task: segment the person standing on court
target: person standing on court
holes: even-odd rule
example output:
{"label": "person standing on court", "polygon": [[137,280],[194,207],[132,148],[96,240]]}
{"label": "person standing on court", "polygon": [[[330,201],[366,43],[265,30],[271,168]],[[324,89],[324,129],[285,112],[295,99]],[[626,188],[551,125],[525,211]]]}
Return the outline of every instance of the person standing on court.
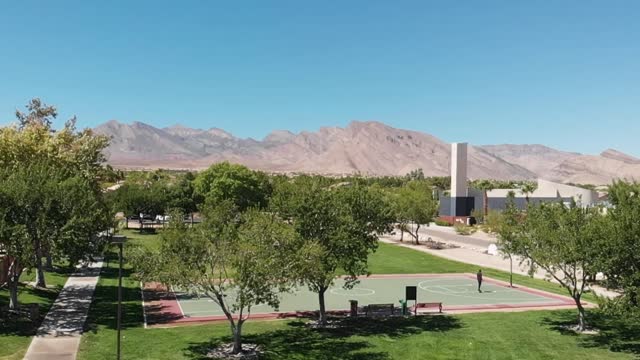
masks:
{"label": "person standing on court", "polygon": [[481,287],[483,279],[483,277],[482,270],[480,269],[477,274],[478,288],[478,292],[481,293],[482,293]]}

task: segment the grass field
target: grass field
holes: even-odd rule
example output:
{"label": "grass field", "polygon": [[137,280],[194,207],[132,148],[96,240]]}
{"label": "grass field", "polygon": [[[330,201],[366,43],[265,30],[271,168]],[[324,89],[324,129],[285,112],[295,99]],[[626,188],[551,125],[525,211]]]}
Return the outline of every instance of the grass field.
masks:
{"label": "grass field", "polygon": [[[39,322],[32,322],[26,319],[16,322],[9,323],[0,319],[0,359],[5,360],[22,359],[31,341],[31,337],[34,334],[49,308],[55,300],[58,294],[64,285],[69,275],[69,269],[56,267],[54,271],[46,272],[45,278],[50,289],[37,289],[23,284],[35,279],[35,272],[23,274],[21,278],[23,285],[20,287],[19,296],[19,301],[21,305],[34,304],[39,304],[41,317]],[[8,289],[4,288],[0,290],[0,306],[8,305],[9,301],[9,294]]]}
{"label": "grass field", "polygon": [[[596,336],[577,335],[565,332],[562,327],[573,322],[575,317],[574,311],[544,311],[520,313],[490,313],[453,316],[429,316],[405,319],[375,320],[362,319],[345,329],[320,331],[308,329],[300,320],[261,321],[249,321],[245,327],[246,341],[263,344],[267,350],[266,359],[512,359],[635,359],[640,357],[640,325],[622,323],[591,314],[590,320],[604,330]],[[163,329],[144,329],[139,287],[139,283],[131,278],[127,268],[124,284],[125,314],[123,337],[123,359],[201,359],[211,345],[229,341],[229,329],[226,323]],[[78,359],[112,359],[115,351],[115,322],[117,274],[116,261],[111,261],[110,266],[104,269],[96,293],[89,320],[91,331],[83,337]],[[477,269],[472,266],[439,258],[423,253],[382,243],[379,250],[371,259],[371,271],[377,273],[436,273],[469,272]],[[516,282],[562,294],[562,290],[553,284],[518,276]],[[129,231],[130,242],[157,246],[157,238],[153,235],[139,235]],[[488,276],[505,280],[509,274],[487,271]]]}

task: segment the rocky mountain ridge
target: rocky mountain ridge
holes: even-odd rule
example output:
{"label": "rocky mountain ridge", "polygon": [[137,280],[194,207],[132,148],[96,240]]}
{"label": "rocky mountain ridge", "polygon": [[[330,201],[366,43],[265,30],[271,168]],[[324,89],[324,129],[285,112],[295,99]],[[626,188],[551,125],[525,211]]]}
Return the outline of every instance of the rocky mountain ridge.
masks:
{"label": "rocky mountain ridge", "polygon": [[[221,129],[215,128],[204,130],[177,125],[161,129],[139,122],[125,124],[112,120],[95,128],[95,132],[109,136],[112,140],[108,152],[109,163],[120,168],[159,168],[200,169],[208,167],[213,163],[226,160],[243,164],[255,169],[275,172],[341,175],[358,173],[364,175],[402,175],[421,167],[427,176],[445,176],[449,174],[450,152],[449,144],[429,134],[394,128],[379,122],[353,122],[344,128],[336,127],[324,127],[315,132],[304,131],[297,134],[284,130],[274,131],[261,140],[239,138]],[[499,145],[473,146],[469,147],[469,177],[517,180],[541,178],[563,182],[605,184],[616,178],[640,179],[640,160],[610,148],[599,155],[587,155],[556,150],[542,145]]]}

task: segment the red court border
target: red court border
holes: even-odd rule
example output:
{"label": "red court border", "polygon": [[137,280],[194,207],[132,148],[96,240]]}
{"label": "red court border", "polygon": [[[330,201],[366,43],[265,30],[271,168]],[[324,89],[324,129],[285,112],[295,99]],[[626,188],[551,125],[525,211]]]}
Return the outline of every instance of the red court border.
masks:
{"label": "red court border", "polygon": [[[223,315],[199,317],[189,317],[184,315],[180,306],[176,295],[171,291],[170,295],[159,297],[155,296],[156,300],[149,301],[158,290],[157,284],[145,284],[144,294],[146,299],[144,311],[146,315],[149,307],[157,307],[162,311],[154,316],[147,316],[148,319],[159,318],[158,321],[150,320],[147,325],[151,327],[164,327],[225,321],[228,319]],[[562,309],[575,306],[575,302],[569,297],[555,294],[522,286],[513,286],[517,290],[554,300],[553,303],[544,302],[523,304],[467,305],[449,306],[443,304],[443,313],[456,313],[498,311],[520,311],[546,309]],[[477,275],[466,273],[447,273],[443,274],[379,274],[366,277],[368,279],[408,278],[436,278],[463,277],[475,280]],[[307,318],[314,315],[318,311],[300,311],[296,312],[279,312],[251,314],[250,318],[260,320],[271,320],[289,318]],[[509,283],[485,277],[483,282],[509,288]],[[328,311],[331,315],[343,315],[348,314],[349,310]],[[583,302],[586,307],[592,304]]]}

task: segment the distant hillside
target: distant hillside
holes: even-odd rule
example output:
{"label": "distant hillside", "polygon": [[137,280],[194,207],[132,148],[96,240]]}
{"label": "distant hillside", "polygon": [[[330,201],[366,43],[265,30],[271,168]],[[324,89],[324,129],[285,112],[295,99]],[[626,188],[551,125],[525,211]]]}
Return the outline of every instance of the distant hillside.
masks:
{"label": "distant hillside", "polygon": [[[274,131],[262,140],[238,138],[221,129],[214,128],[207,130],[194,129],[179,125],[161,129],[139,122],[128,125],[115,121],[110,121],[95,128],[96,132],[110,136],[112,141],[108,151],[109,162],[114,166],[129,168],[181,168],[198,169],[205,168],[213,163],[226,160],[244,164],[255,169],[276,172],[300,172],[336,175],[359,173],[363,175],[403,175],[416,168],[422,168],[426,176],[444,176],[449,174],[450,145],[433,136],[425,133],[394,128],[378,122],[352,122],[346,128],[326,127],[314,132],[303,132],[295,134],[285,130]],[[614,150],[607,150],[597,157],[560,151],[540,145],[494,145],[490,146],[469,147],[469,177],[474,178],[492,178],[504,180],[518,180],[542,177],[552,180],[579,183],[607,183],[616,177],[640,178],[640,160]]]}

